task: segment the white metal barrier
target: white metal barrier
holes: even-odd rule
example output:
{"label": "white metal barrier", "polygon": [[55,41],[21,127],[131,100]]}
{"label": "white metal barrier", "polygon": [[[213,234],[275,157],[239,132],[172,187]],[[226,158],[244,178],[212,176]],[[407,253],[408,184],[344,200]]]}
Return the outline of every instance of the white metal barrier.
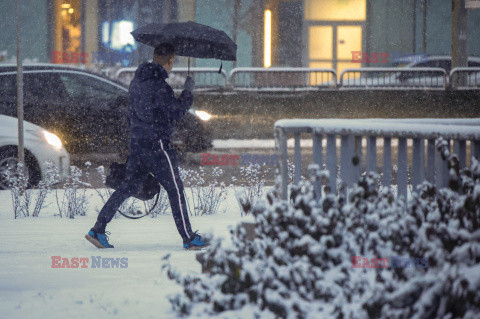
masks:
{"label": "white metal barrier", "polygon": [[[302,173],[302,159],[300,143],[300,134],[311,134],[313,141],[313,163],[318,164],[321,168],[326,167],[330,174],[327,186],[335,192],[340,185],[349,186],[355,183],[364,171],[377,171],[377,141],[383,141],[383,152],[382,177],[381,182],[382,186],[390,186],[392,181],[392,140],[397,143],[396,151],[398,155],[396,180],[398,196],[407,196],[408,174],[411,173],[410,185],[414,188],[425,180],[430,181],[440,188],[448,185],[449,174],[447,163],[442,158],[435,146],[435,139],[442,138],[448,141],[450,148],[453,140],[453,152],[458,156],[460,168],[464,168],[470,162],[467,153],[480,159],[480,119],[369,119],[359,120],[325,119],[318,120],[296,119],[294,120],[280,120],[275,123],[276,146],[279,158],[282,197],[286,200],[288,193],[288,167],[287,138],[292,135],[295,139],[294,156],[294,183],[298,183],[301,179]],[[317,181],[314,185],[316,196],[321,197],[322,183]],[[411,171],[408,166],[409,142],[411,142]],[[337,157],[337,137],[340,138],[340,162]],[[340,176],[341,184],[337,184],[338,162],[340,169]],[[322,140],[326,137],[326,151],[323,151]],[[363,143],[364,139],[366,148],[365,157],[363,155]]]}
{"label": "white metal barrier", "polygon": [[283,68],[277,67],[273,68],[236,68],[231,71],[230,76],[230,85],[236,90],[274,91],[311,90],[316,90],[320,88],[324,89],[329,88],[336,88],[337,82],[336,72],[332,69],[312,68],[287,67]]}
{"label": "white metal barrier", "polygon": [[375,90],[406,89],[410,90],[414,89],[429,90],[445,90],[447,83],[447,75],[445,70],[441,68],[393,68],[374,67],[370,68],[359,68],[345,69],[340,76],[340,89],[368,89]]}
{"label": "white metal barrier", "polygon": [[460,90],[465,90],[480,89],[480,67],[461,67],[459,68],[455,68],[451,70],[450,75],[450,82],[456,82],[455,89]]}
{"label": "white metal barrier", "polygon": [[[456,89],[465,90],[480,89],[480,68],[454,68],[448,76],[443,68],[392,68],[374,67],[345,69],[338,80],[336,72],[332,69],[290,67],[258,68],[250,67],[233,69],[228,76],[224,69],[219,75],[217,68],[192,67],[190,70],[196,82],[196,90],[206,90],[225,89],[229,86],[236,91],[300,91],[337,89],[344,90],[445,90],[449,83],[449,79],[453,77],[459,77]],[[173,68],[167,82],[176,90],[182,90],[187,74],[187,68]],[[129,86],[137,67],[119,68],[113,78]]]}
{"label": "white metal barrier", "polygon": [[[337,80],[337,73],[332,69],[310,68],[234,68],[228,76],[224,69],[219,75],[217,68],[210,68],[194,67],[189,69],[194,78],[197,90],[222,90],[230,87],[236,91],[310,91],[335,89],[346,90],[445,90],[449,83],[449,78],[458,77],[456,89],[465,90],[480,89],[480,68],[454,68],[448,76],[443,68],[363,68],[345,69]],[[187,68],[174,68],[167,81],[174,90],[182,90],[187,76]],[[113,74],[114,79],[128,86],[135,75],[136,67],[120,68]]]}
{"label": "white metal barrier", "polygon": [[[195,79],[195,90],[209,90],[226,88],[227,83],[227,74],[223,69],[219,75],[218,68],[196,67],[190,67],[190,75]],[[173,68],[166,82],[175,90],[182,90],[188,73],[188,68],[182,67]],[[127,85],[129,85],[134,76],[137,67],[130,67],[128,68],[122,68],[117,71],[115,75],[115,79]]]}

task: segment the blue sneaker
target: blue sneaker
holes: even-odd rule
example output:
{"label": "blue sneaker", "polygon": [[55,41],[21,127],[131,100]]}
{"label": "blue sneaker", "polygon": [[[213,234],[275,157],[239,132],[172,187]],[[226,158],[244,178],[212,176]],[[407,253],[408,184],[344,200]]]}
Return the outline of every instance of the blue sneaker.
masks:
{"label": "blue sneaker", "polygon": [[91,243],[98,248],[113,248],[115,247],[108,242],[108,237],[109,236],[106,236],[111,234],[109,232],[105,232],[105,234],[96,233],[92,228],[85,237]]}
{"label": "blue sneaker", "polygon": [[193,232],[194,238],[189,242],[184,239],[183,246],[184,249],[189,250],[199,250],[206,247],[210,245],[210,241],[208,239],[204,238],[195,232],[194,234]]}

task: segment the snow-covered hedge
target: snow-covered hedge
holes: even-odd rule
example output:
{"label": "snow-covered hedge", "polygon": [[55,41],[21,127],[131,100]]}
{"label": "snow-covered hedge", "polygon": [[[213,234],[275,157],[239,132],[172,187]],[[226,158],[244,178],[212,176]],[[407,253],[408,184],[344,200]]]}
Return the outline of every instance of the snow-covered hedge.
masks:
{"label": "snow-covered hedge", "polygon": [[[328,194],[319,201],[315,201],[310,181],[292,190],[293,198],[289,202],[280,200],[274,191],[268,197],[268,202],[252,210],[256,220],[256,239],[248,241],[244,230],[240,225],[232,234],[233,247],[225,247],[217,240],[203,256],[202,265],[209,272],[201,275],[183,275],[175,271],[167,261],[164,266],[168,276],[183,286],[184,293],[171,297],[172,308],[180,314],[208,316],[231,314],[240,317],[313,318],[480,318],[480,163],[473,159],[472,168],[461,172],[455,167],[455,158],[445,154],[452,164],[450,188],[438,190],[428,183],[423,184],[407,203],[396,200],[393,192],[388,189],[378,192],[375,183],[377,175],[369,174],[361,179],[347,195]],[[358,263],[369,268],[353,268],[353,262]],[[388,262],[378,264],[379,258],[388,258]],[[393,264],[401,258],[404,264]]]}

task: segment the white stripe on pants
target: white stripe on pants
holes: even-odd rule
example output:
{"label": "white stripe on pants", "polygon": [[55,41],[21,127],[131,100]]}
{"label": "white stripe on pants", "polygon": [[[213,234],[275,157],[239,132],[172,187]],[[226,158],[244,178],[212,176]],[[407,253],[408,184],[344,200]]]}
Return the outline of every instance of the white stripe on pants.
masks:
{"label": "white stripe on pants", "polygon": [[162,140],[160,138],[160,142],[161,148],[165,155],[169,163],[170,168],[174,182],[177,192],[182,219],[185,232],[188,238],[190,238],[190,234],[189,233],[187,230],[183,209],[183,204],[182,206],[180,191],[177,184],[175,175],[172,163],[171,162],[168,154],[164,149]]}

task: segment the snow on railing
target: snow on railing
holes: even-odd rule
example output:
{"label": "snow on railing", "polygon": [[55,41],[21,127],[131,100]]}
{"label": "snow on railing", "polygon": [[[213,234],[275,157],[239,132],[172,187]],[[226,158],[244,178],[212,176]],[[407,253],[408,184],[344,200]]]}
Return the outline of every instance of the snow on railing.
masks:
{"label": "snow on railing", "polygon": [[450,80],[452,84],[455,83],[455,89],[459,90],[463,90],[480,89],[480,67],[458,67],[460,68],[455,68],[451,70],[450,75]]}
{"label": "snow on railing", "polygon": [[268,91],[273,90],[277,91],[308,90],[313,90],[329,88],[336,88],[337,77],[336,73],[333,69],[311,68],[287,67],[263,68],[255,68],[250,67],[246,68],[235,68],[230,73],[230,85],[236,90],[263,90]]}
{"label": "snow on railing", "polygon": [[[438,188],[447,187],[449,176],[448,166],[435,146],[436,139],[441,138],[446,140],[450,149],[453,140],[453,151],[458,157],[460,169],[470,165],[471,155],[480,158],[480,119],[368,119],[358,120],[326,119],[312,120],[306,119],[280,120],[275,123],[276,148],[279,155],[280,177],[282,196],[286,200],[288,192],[288,164],[287,141],[289,134],[295,137],[294,158],[294,183],[298,183],[302,177],[302,159],[300,143],[301,134],[311,134],[313,141],[313,163],[324,169],[324,164],[329,173],[328,188],[334,192],[343,186],[347,187],[355,183],[364,171],[377,171],[377,145],[383,145],[383,152],[381,185],[388,187],[392,182],[392,138],[396,147],[395,151],[398,155],[396,180],[398,196],[406,197],[409,183],[414,189],[425,180],[434,183]],[[337,151],[337,138],[340,138],[340,166],[340,181],[337,181],[338,166]],[[322,185],[320,180],[314,184],[316,196],[321,197]],[[326,151],[323,150],[322,139],[326,137]],[[366,156],[362,156],[364,145],[366,149]],[[407,167],[410,161],[412,170]],[[411,161],[407,160],[411,153]],[[407,180],[410,173],[411,181]],[[324,163],[324,152],[326,157]]]}
{"label": "snow on railing", "polygon": [[370,89],[374,90],[397,89],[406,89],[410,90],[414,89],[429,90],[445,90],[447,83],[447,75],[445,70],[441,68],[428,68],[424,67],[406,68],[393,68],[374,67],[370,68],[357,68],[345,69],[340,76],[340,89]]}
{"label": "snow on railing", "polygon": [[[190,67],[190,73],[195,81],[195,90],[216,89],[225,88],[227,85],[227,74],[223,69],[219,75],[218,68],[198,67]],[[173,68],[167,81],[174,90],[182,90],[188,73],[188,68],[184,67],[180,67],[176,68]],[[129,67],[127,68],[122,68],[117,71],[115,75],[115,79],[127,85],[129,85],[134,76],[135,72],[137,68],[133,67]]]}
{"label": "snow on railing", "polygon": [[[288,67],[259,68],[253,67],[235,68],[228,75],[223,69],[219,75],[217,68],[195,67],[190,69],[196,82],[196,90],[226,89],[230,86],[234,91],[300,91],[337,89],[344,90],[445,90],[449,84],[449,79],[456,76],[460,79],[456,89],[464,90],[473,89],[480,89],[480,68],[455,68],[448,75],[443,68],[390,68],[376,67],[344,69],[337,82],[337,74],[333,69]],[[187,73],[187,68],[174,68],[167,82],[176,90],[182,90]],[[135,66],[118,69],[113,77],[126,85],[130,83],[136,70]]]}

